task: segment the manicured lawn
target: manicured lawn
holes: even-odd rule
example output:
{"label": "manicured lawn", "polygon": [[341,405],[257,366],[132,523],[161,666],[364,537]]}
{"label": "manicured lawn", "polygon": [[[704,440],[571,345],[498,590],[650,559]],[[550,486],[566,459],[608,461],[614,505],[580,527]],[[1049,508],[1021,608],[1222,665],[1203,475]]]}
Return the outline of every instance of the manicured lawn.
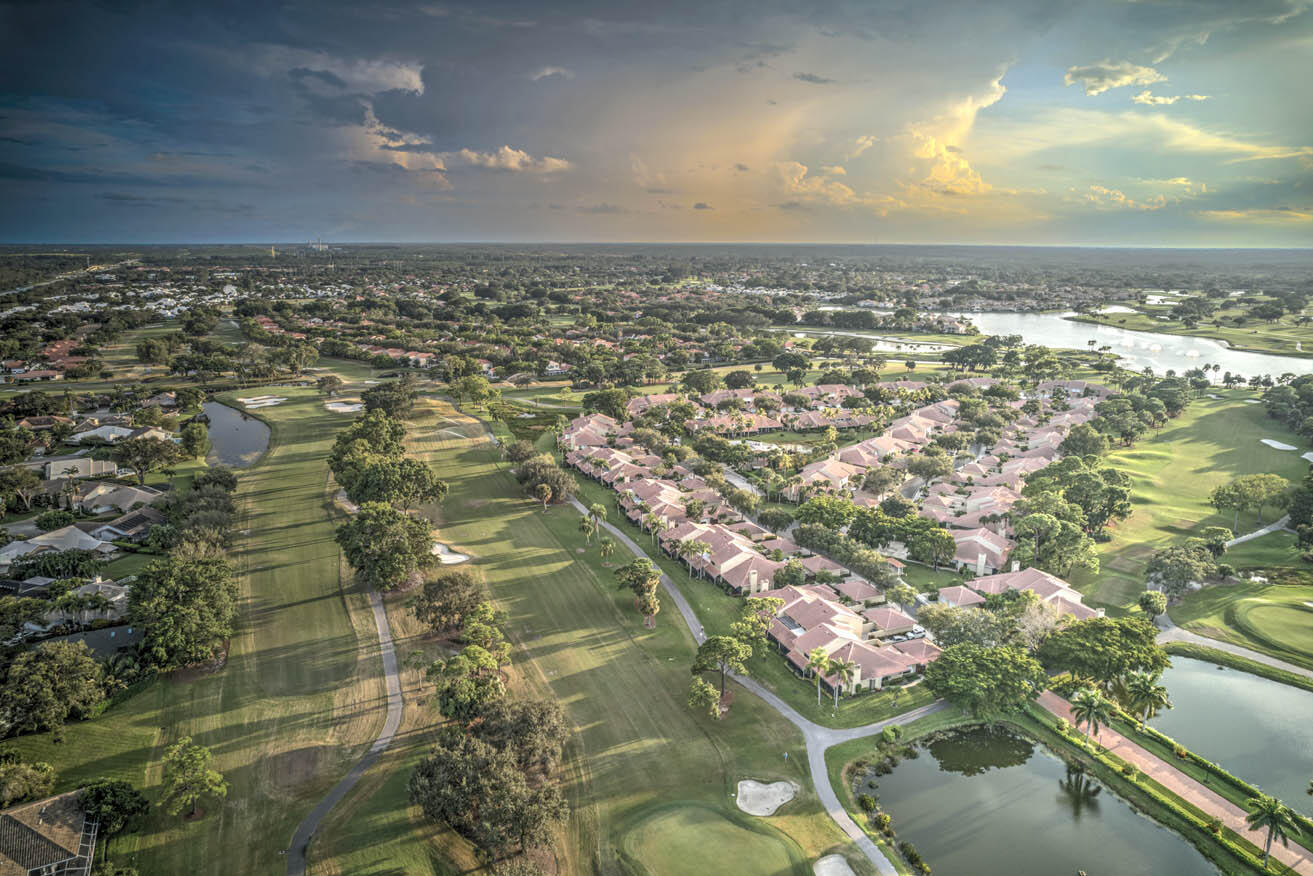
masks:
{"label": "manicured lawn", "polygon": [[625,831],[623,845],[624,860],[640,872],[677,874],[704,867],[714,868],[717,874],[751,876],[763,873],[810,873],[810,867],[799,850],[774,831],[761,830],[762,820],[743,814],[729,815],[725,810],[685,803],[674,803],[648,810]]}
{"label": "manicured lawn", "polygon": [[936,570],[931,567],[909,562],[905,564],[903,577],[905,581],[920,592],[929,593],[944,587],[963,584],[966,579],[955,571],[943,568]]}
{"label": "manicured lawn", "polygon": [[[694,642],[670,606],[658,617],[655,629],[645,629],[629,595],[616,590],[612,572],[577,531],[579,516],[572,508],[555,506],[547,513],[523,495],[499,455],[482,437],[483,428],[438,403],[435,417],[421,417],[412,431],[411,452],[430,461],[450,486],[449,496],[433,513],[442,540],[473,556],[499,606],[508,613],[507,633],[514,641],[512,687],[518,695],[556,698],[565,707],[576,731],[567,753],[563,782],[574,814],[556,848],[558,873],[634,872],[628,851],[685,811],[702,821],[722,823],[710,833],[733,844],[735,859],[752,872],[777,872],[799,860],[806,862],[847,843],[807,790],[775,816],[745,829],[730,796],[739,779],[790,780],[808,786],[801,734],[757,699],[739,690],[730,714],[720,723],[689,711],[685,702]],[[422,823],[405,804],[404,776],[420,755],[437,715],[416,709],[403,726],[403,752],[390,760],[392,772],[346,800],[341,833],[326,828],[310,852],[315,869],[330,873],[440,873],[449,865],[463,872],[474,865],[464,844]],[[433,647],[409,626],[398,636],[399,659],[420,650],[428,660]],[[642,863],[651,873],[691,872],[687,863],[670,871],[659,861]],[[415,701],[425,689],[414,676],[406,681],[407,697]],[[611,560],[613,566],[628,560],[622,547]],[[390,614],[396,631],[401,617],[394,602]]]}
{"label": "manicured lawn", "polygon": [[208,803],[206,816],[192,823],[154,809],[141,832],[110,841],[108,856],[145,874],[214,873],[285,873],[286,861],[281,855],[297,822],[347,769],[382,726],[384,707],[377,641],[363,595],[343,589],[340,559],[327,506],[324,458],[331,437],[349,418],[327,412],[313,390],[278,388],[289,402],[262,412],[274,426],[274,447],[261,463],[240,475],[238,494],[241,531],[231,555],[242,591],[238,634],[231,640],[226,668],[198,677],[193,672],[158,680],[95,720],[69,726],[65,744],[53,745],[45,733],[11,740],[26,758],[52,762],[58,774],[56,792],[105,776],[125,779],[158,795],[163,749],[184,734],[209,747],[231,787],[226,801]]}
{"label": "manicured lawn", "polygon": [[[1144,588],[1144,569],[1152,554],[1209,526],[1233,527],[1232,514],[1220,514],[1207,503],[1210,490],[1240,475],[1271,472],[1296,481],[1308,468],[1297,452],[1274,450],[1259,442],[1266,437],[1302,448],[1307,443],[1264,413],[1263,406],[1244,404],[1247,393],[1221,390],[1222,399],[1197,398],[1183,415],[1169,422],[1159,435],[1147,436],[1134,447],[1115,450],[1107,455],[1107,464],[1127,472],[1132,480],[1134,510],[1130,518],[1108,531],[1112,539],[1098,547],[1101,565],[1100,573],[1075,572],[1070,580],[1093,604],[1116,608],[1130,605]],[[1239,530],[1243,533],[1259,527],[1255,513],[1240,514]],[[1242,568],[1247,549],[1226,560]],[[1270,522],[1277,512],[1269,507],[1264,519]]]}
{"label": "manicured lawn", "polygon": [[1247,583],[1208,587],[1190,595],[1169,610],[1169,614],[1178,625],[1197,633],[1241,645],[1313,669],[1313,608],[1307,604],[1313,601],[1313,585],[1267,585]]}
{"label": "manicured lawn", "polygon": [[[1288,314],[1275,323],[1252,323],[1240,326],[1229,325],[1215,326],[1205,323],[1192,330],[1178,321],[1156,319],[1155,314],[1167,315],[1172,307],[1168,305],[1145,305],[1142,313],[1129,314],[1120,313],[1081,317],[1077,321],[1094,322],[1126,329],[1209,338],[1223,341],[1238,349],[1292,356],[1306,356],[1313,355],[1309,326],[1296,324],[1297,315]],[[1231,316],[1241,313],[1237,307],[1219,311],[1219,316]]]}

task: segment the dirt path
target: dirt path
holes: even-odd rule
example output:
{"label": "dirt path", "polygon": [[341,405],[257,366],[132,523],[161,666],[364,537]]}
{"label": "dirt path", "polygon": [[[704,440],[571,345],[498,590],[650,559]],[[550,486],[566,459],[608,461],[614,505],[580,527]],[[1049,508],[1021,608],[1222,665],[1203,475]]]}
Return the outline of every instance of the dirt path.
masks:
{"label": "dirt path", "polygon": [[328,813],[341,801],[392,742],[401,722],[403,704],[396,657],[385,607],[377,591],[369,591],[369,599],[379,639],[387,690],[387,712],[384,726],[373,744],[362,758],[296,828],[287,852],[289,876],[304,876],[307,869],[307,850],[315,832]]}
{"label": "dirt path", "polygon": [[[1266,833],[1249,829],[1246,825],[1246,811],[1129,740],[1121,734],[1103,727],[1094,737],[1097,742],[1117,757],[1136,766],[1146,775],[1176,795],[1205,812],[1220,818],[1227,827],[1251,842],[1261,851],[1265,845]],[[1313,876],[1313,854],[1292,841],[1289,849],[1276,843],[1272,849],[1272,857],[1299,873]],[[1039,698],[1039,704],[1051,713],[1076,725],[1068,702],[1050,691],[1044,691]]]}

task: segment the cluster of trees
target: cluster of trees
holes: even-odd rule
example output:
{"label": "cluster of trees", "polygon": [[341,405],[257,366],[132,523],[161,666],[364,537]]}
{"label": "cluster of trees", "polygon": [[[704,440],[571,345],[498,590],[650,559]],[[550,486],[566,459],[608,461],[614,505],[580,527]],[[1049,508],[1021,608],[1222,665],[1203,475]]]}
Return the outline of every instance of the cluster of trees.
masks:
{"label": "cluster of trees", "polygon": [[[796,544],[827,555],[836,562],[847,567],[878,586],[886,586],[892,583],[895,576],[885,556],[852,536],[820,523],[800,524],[794,531],[792,536]],[[947,536],[949,543],[954,544],[946,530],[936,527]],[[952,557],[952,550],[947,556]]]}
{"label": "cluster of trees", "polygon": [[[1088,423],[1092,428],[1110,440],[1129,446],[1152,429],[1159,428],[1186,409],[1197,390],[1184,377],[1166,377],[1156,380],[1144,380],[1142,386],[1095,404],[1096,416]],[[1088,432],[1081,429],[1082,440],[1087,440]],[[1204,380],[1204,388],[1209,384]]]}
{"label": "cluster of trees", "polygon": [[550,844],[552,832],[565,822],[569,809],[554,777],[571,729],[555,701],[508,701],[501,668],[509,663],[509,647],[499,626],[502,619],[484,597],[482,582],[471,569],[444,572],[427,580],[410,604],[416,617],[431,628],[464,644],[458,654],[431,663],[426,676],[436,685],[434,703],[450,722],[429,754],[417,765],[408,782],[409,797],[432,820],[444,823],[471,842],[485,859],[504,857],[518,845],[521,852]]}
{"label": "cluster of trees", "polygon": [[1286,424],[1294,431],[1313,441],[1313,375],[1306,375],[1297,376],[1287,384],[1275,386],[1265,391],[1263,397],[1266,412],[1269,416]]}
{"label": "cluster of trees", "polygon": [[936,567],[951,561],[956,552],[956,544],[950,532],[934,520],[917,515],[913,504],[896,494],[884,499],[879,508],[856,510],[848,530],[849,536],[875,548],[882,548],[896,541],[906,545],[911,558]]}
{"label": "cluster of trees", "polygon": [[550,454],[538,454],[522,459],[523,447],[518,447],[509,457],[516,465],[515,476],[527,495],[541,502],[545,511],[549,504],[560,504],[568,501],[577,491],[577,483],[572,474],[559,466]]}
{"label": "cluster of trees", "polygon": [[237,610],[238,588],[227,558],[237,510],[232,495],[238,480],[232,470],[217,467],[198,474],[190,490],[159,503],[167,522],[153,529],[147,543],[170,552],[167,557],[150,563],[139,575],[129,594],[129,620],[142,628],[143,638],[137,649],[144,664],[164,672],[212,659],[233,633]]}
{"label": "cluster of trees", "polygon": [[404,583],[434,562],[432,528],[423,517],[409,512],[418,505],[443,499],[448,487],[427,465],[406,457],[403,443],[406,429],[394,411],[376,406],[357,418],[337,436],[328,458],[329,467],[350,500],[358,505],[357,513],[338,527],[335,538],[362,585],[387,591]]}
{"label": "cluster of trees", "polygon": [[1269,506],[1280,508],[1285,507],[1290,499],[1290,482],[1281,476],[1270,473],[1257,473],[1236,478],[1226,484],[1216,487],[1210,494],[1210,504],[1220,512],[1233,511],[1233,531],[1238,530],[1240,512],[1254,511],[1261,527],[1264,509]]}
{"label": "cluster of trees", "polygon": [[1228,576],[1233,573],[1232,567],[1219,561],[1227,550],[1227,544],[1233,537],[1232,531],[1222,527],[1205,527],[1199,536],[1186,539],[1182,544],[1169,546],[1153,553],[1146,567],[1146,576],[1148,583],[1155,585],[1168,597],[1177,598],[1185,594],[1193,583],[1201,583],[1211,578]]}
{"label": "cluster of trees", "polygon": [[[1075,622],[1053,624],[1036,636],[1026,632],[1023,620],[1030,611],[1027,598],[1011,597],[1021,608],[1010,627],[996,618],[970,623],[946,613],[930,620],[957,640],[925,672],[925,682],[931,691],[971,711],[975,715],[1014,711],[1036,698],[1049,682],[1049,673],[1067,673],[1075,689],[1093,688],[1106,697],[1119,690],[1130,704],[1143,694],[1137,673],[1156,679],[1168,665],[1168,656],[1156,642],[1157,627],[1143,617],[1108,618],[1100,617]],[[982,614],[1013,613],[1016,607],[989,605]],[[1132,688],[1140,693],[1123,693]],[[1153,708],[1166,707],[1159,701]]]}
{"label": "cluster of trees", "polygon": [[[767,633],[771,622],[783,605],[783,600],[775,597],[749,597],[744,600],[740,618],[731,625],[730,634],[707,637],[700,645],[691,668],[692,677],[688,694],[688,705],[696,711],[704,712],[714,719],[720,719],[723,714],[727,679],[730,673],[748,674],[748,663],[758,648],[767,647]],[[718,687],[713,685],[704,677],[708,672],[718,675]]]}

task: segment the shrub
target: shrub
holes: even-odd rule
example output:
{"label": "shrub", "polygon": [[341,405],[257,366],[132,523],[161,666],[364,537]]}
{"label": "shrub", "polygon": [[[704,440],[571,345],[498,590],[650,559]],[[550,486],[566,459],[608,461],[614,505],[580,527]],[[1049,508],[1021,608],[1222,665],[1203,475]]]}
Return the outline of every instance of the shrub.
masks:
{"label": "shrub", "polygon": [[38,515],[35,520],[36,527],[44,532],[55,530],[73,524],[76,519],[75,515],[65,510],[49,510]]}
{"label": "shrub", "polygon": [[1189,753],[1185,746],[1178,743],[1173,746],[1173,752],[1176,757],[1181,759],[1185,759]]}
{"label": "shrub", "polygon": [[858,803],[863,812],[870,813],[875,811],[877,804],[876,799],[872,796],[868,794],[861,794],[858,798]]}
{"label": "shrub", "polygon": [[874,816],[873,823],[876,829],[887,836],[893,836],[893,831],[891,821],[891,816],[887,813],[882,812]]}

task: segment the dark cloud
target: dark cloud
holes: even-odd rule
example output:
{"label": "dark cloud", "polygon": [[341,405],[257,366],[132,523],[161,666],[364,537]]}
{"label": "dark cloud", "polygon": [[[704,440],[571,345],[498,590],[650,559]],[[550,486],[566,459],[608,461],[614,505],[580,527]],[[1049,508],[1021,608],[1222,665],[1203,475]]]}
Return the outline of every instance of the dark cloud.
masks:
{"label": "dark cloud", "polygon": [[750,168],[746,164],[740,163],[736,163],[734,166],[736,171],[743,172],[748,172]]}
{"label": "dark cloud", "polygon": [[811,84],[825,85],[837,83],[837,80],[808,72],[798,72],[793,75],[794,79]]}
{"label": "dark cloud", "polygon": [[627,213],[629,211],[623,207],[609,203],[603,202],[598,204],[581,206],[576,208],[578,212],[586,214],[606,215]]}
{"label": "dark cloud", "polygon": [[697,202],[693,205],[693,209],[698,210],[711,210],[713,209],[708,203],[704,202]]}

